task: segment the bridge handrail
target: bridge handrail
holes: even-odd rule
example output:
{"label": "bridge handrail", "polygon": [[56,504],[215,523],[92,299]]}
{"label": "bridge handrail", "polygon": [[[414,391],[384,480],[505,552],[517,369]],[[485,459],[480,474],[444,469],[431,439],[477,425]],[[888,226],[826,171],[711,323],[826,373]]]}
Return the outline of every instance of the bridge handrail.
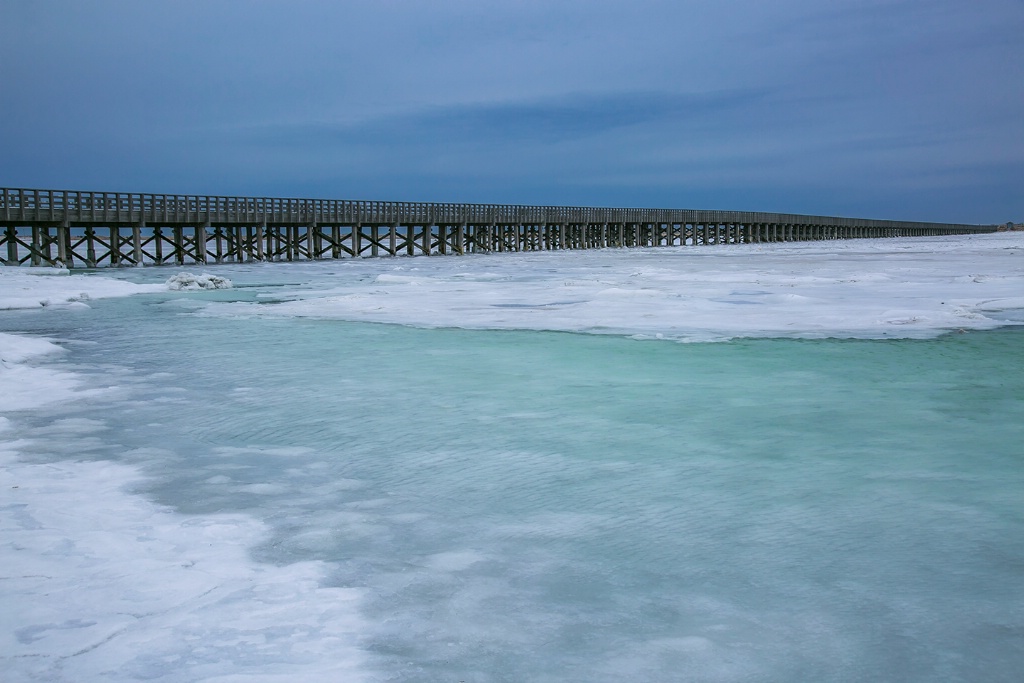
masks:
{"label": "bridge handrail", "polygon": [[104,222],[157,223],[164,221],[190,223],[209,223],[224,222],[339,224],[369,223],[480,224],[587,224],[685,223],[828,225],[849,227],[912,228],[947,229],[961,231],[994,231],[997,226],[919,222],[756,212],[672,209],[417,202],[193,195],[80,191],[18,188],[0,188],[0,221]]}

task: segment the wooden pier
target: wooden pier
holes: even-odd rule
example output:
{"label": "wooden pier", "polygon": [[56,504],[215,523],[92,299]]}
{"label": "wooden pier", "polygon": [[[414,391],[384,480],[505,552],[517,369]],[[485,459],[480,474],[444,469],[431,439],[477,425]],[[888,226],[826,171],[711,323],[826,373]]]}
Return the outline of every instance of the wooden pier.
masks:
{"label": "wooden pier", "polygon": [[2,188],[0,192],[0,257],[6,265],[83,267],[202,264],[231,262],[312,260],[407,255],[456,254],[547,250],[743,244],[768,242],[965,234],[995,232],[998,226],[925,223],[731,211],[427,203],[88,192]]}

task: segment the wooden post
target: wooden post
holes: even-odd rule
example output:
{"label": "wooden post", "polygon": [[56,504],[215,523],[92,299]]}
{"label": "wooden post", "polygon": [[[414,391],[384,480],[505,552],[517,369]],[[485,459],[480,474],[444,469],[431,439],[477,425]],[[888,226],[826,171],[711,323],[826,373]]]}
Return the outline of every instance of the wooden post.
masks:
{"label": "wooden post", "polygon": [[157,225],[153,230],[154,253],[156,265],[162,265],[164,261],[163,258],[163,240],[162,229]]}
{"label": "wooden post", "polygon": [[72,258],[70,244],[70,228],[66,221],[64,224],[57,227],[57,237],[58,259],[63,266],[69,269],[73,268]]}
{"label": "wooden post", "polygon": [[243,228],[245,232],[245,240],[247,259],[250,261],[257,259],[255,253],[259,248],[256,236],[256,228],[251,225],[247,225]]}
{"label": "wooden post", "polygon": [[[57,241],[56,235],[51,235],[50,226],[48,225],[43,227],[42,242],[42,257],[48,265],[56,265],[56,263],[53,256],[52,247]],[[54,226],[54,232],[56,232],[56,226]]]}
{"label": "wooden post", "polygon": [[32,231],[32,236],[30,252],[30,261],[33,266],[37,266],[41,265],[41,260],[40,256],[41,252],[41,227],[33,225],[31,229]]}
{"label": "wooden post", "polygon": [[235,258],[236,251],[235,238],[231,226],[222,226],[223,228],[225,245],[224,258],[229,261]]}
{"label": "wooden post", "polygon": [[251,240],[251,227],[243,225],[239,225],[228,228],[235,233],[236,255],[237,262],[252,261],[251,253],[252,249]]}
{"label": "wooden post", "polygon": [[265,222],[255,224],[253,227],[254,233],[254,243],[256,255],[256,259],[261,262],[265,260],[264,242],[265,226]]}
{"label": "wooden post", "polygon": [[133,258],[137,267],[143,266],[143,257],[141,232],[145,224],[144,222],[133,225],[132,234]]}
{"label": "wooden post", "polygon": [[17,237],[17,231],[14,225],[8,225],[5,230],[5,237],[7,245],[7,258],[5,262],[7,266],[15,266],[19,265],[19,259]]}
{"label": "wooden post", "polygon": [[174,226],[172,230],[173,232],[174,258],[176,264],[180,266],[184,264],[184,247],[182,230],[184,229],[180,226]]}
{"label": "wooden post", "polygon": [[223,228],[219,226],[214,229],[215,262],[220,265],[223,261]]}
{"label": "wooden post", "polygon": [[92,268],[96,267],[95,236],[95,230],[91,225],[86,227],[85,233],[87,248],[87,256],[86,263],[87,267]]}
{"label": "wooden post", "polygon": [[195,227],[195,258],[198,263],[206,264],[207,259],[206,250],[207,230],[210,226],[209,221],[205,224],[197,224]]}
{"label": "wooden post", "polygon": [[109,236],[109,255],[110,265],[114,266],[119,264],[120,250],[120,239],[119,228],[117,225],[113,225],[108,228]]}

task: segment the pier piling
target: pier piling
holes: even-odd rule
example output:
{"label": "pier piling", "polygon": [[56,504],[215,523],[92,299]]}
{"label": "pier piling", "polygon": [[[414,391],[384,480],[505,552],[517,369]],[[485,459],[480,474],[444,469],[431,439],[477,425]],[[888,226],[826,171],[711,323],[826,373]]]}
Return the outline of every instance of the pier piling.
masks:
{"label": "pier piling", "polygon": [[996,232],[999,226],[911,222],[763,213],[690,210],[323,200],[93,192],[0,188],[0,252],[6,265],[59,265],[63,267],[227,263],[231,262],[328,259],[576,249],[753,244],[775,242],[966,234]]}

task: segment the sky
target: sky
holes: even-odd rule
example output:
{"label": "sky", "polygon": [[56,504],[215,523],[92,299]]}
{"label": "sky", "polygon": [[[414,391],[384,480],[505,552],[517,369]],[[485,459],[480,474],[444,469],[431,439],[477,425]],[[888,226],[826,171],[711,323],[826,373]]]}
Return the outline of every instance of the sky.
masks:
{"label": "sky", "polygon": [[969,223],[1024,221],[1024,0],[706,0],[546,0],[147,1],[0,0],[0,187],[423,201],[743,210]]}

